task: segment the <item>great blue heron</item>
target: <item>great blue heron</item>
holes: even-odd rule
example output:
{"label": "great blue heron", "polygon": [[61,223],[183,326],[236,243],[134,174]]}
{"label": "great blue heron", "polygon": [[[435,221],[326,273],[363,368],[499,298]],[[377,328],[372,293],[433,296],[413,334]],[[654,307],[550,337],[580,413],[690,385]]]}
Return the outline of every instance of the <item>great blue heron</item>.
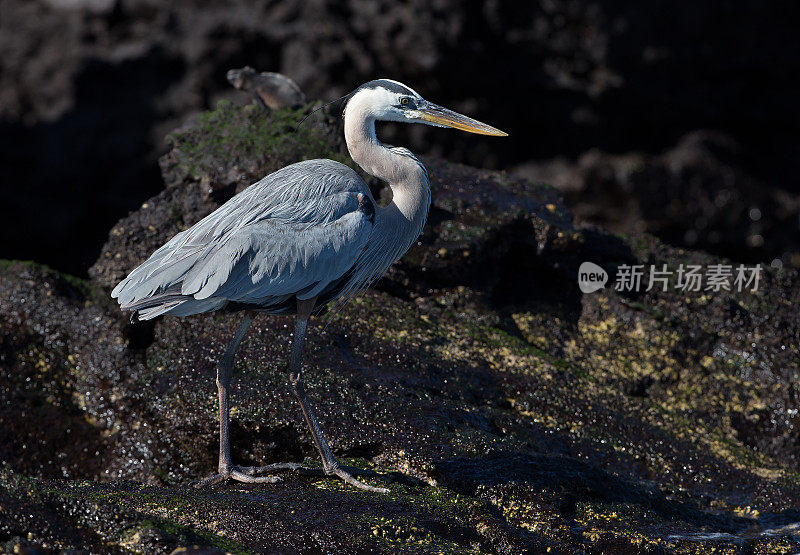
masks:
{"label": "great blue heron", "polygon": [[295,163],[262,178],[186,231],[178,233],[113,289],[112,296],[142,321],[162,315],[185,316],[224,309],[243,311],[245,316],[217,366],[220,439],[218,473],[202,481],[201,486],[229,479],[252,483],[277,481],[269,472],[304,469],[294,462],[247,468],[233,465],[230,457],[228,396],[234,357],[255,312],[298,315],[289,362],[289,379],[322,459],[322,471],[327,475],[336,475],[355,486],[372,491],[387,491],[356,480],[357,470],[341,466],[332,453],[307,398],[302,378],[301,360],[308,319],[323,310],[328,303],[358,291],[380,277],[418,238],[426,221],[431,199],[427,170],[408,149],[383,145],[376,139],[375,120],[445,126],[485,135],[506,136],[502,131],[424,100],[416,91],[396,81],[384,79],[367,82],[348,95],[344,115],[345,140],[352,159],[368,173],[389,183],[394,197],[387,206],[378,206],[364,180],[348,166],[322,158]]}

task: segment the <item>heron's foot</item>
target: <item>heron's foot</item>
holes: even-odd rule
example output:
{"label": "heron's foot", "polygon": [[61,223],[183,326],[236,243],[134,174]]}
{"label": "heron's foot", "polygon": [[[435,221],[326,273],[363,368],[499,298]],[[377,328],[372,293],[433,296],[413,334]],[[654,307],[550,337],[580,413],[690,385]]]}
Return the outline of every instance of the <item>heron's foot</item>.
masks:
{"label": "heron's foot", "polygon": [[193,487],[201,488],[218,484],[230,480],[246,483],[275,483],[281,481],[281,478],[277,476],[260,476],[252,472],[252,467],[242,467],[234,466],[227,472],[219,472],[195,483]]}
{"label": "heron's foot", "polygon": [[231,469],[229,473],[217,473],[196,483],[195,487],[199,488],[214,485],[229,480],[233,480],[248,483],[274,483],[280,481],[281,477],[268,475],[276,472],[287,471],[294,471],[302,475],[315,476],[337,476],[349,484],[360,489],[380,493],[388,493],[388,489],[369,485],[355,478],[355,476],[379,476],[376,472],[369,470],[363,470],[356,467],[343,466],[337,460],[326,469],[306,466],[294,462],[278,463],[256,467],[246,467],[236,466]]}
{"label": "heron's foot", "polygon": [[374,487],[358,480],[353,476],[378,476],[378,473],[370,470],[363,470],[356,467],[343,466],[338,461],[334,460],[327,468],[308,467],[297,463],[279,463],[258,467],[239,467],[240,471],[251,476],[256,476],[264,474],[285,471],[295,471],[302,475],[317,476],[337,476],[346,482],[360,489],[382,493],[387,493],[389,489]]}
{"label": "heron's foot", "polygon": [[250,476],[257,476],[284,471],[293,471],[303,475],[326,476],[325,472],[321,468],[309,467],[298,463],[290,462],[284,463],[275,463],[263,466],[242,467],[238,467],[239,471]]}

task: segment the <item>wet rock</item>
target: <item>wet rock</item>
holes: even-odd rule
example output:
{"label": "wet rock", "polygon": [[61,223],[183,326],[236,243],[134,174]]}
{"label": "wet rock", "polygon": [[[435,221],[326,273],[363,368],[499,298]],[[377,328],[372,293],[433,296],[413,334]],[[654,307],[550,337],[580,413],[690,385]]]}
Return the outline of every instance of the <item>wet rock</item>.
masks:
{"label": "wet rock", "polygon": [[[609,288],[581,296],[575,278],[579,262],[590,259],[614,274],[620,264],[711,264],[719,258],[672,248],[647,235],[615,236],[596,228],[575,227],[556,190],[505,174],[426,158],[434,194],[430,222],[420,240],[375,288],[311,325],[306,360],[307,387],[336,454],[351,464],[376,470],[389,495],[365,494],[334,480],[292,475],[269,487],[229,484],[207,490],[187,488],[189,481],[211,472],[217,463],[215,364],[237,325],[236,315],[216,314],[132,326],[108,297],[109,288],[171,235],[200,219],[251,179],[299,157],[342,156],[338,131],[325,114],[298,136],[291,129],[302,113],[223,105],[172,134],[173,150],[162,161],[167,188],[113,228],[88,282],[18,261],[0,266],[0,363],[3,369],[0,447],[5,464],[0,482],[0,542],[21,549],[292,551],[455,551],[467,549],[499,553],[600,551],[613,553],[709,550],[758,551],[797,550],[799,456],[797,429],[798,274],[794,271],[766,269],[758,292],[685,293],[657,288],[635,294]],[[232,457],[243,465],[316,459],[313,444],[288,388],[284,371],[292,319],[275,317],[256,319],[238,357],[232,396]],[[269,155],[251,157],[246,150],[254,142],[272,145]]]}

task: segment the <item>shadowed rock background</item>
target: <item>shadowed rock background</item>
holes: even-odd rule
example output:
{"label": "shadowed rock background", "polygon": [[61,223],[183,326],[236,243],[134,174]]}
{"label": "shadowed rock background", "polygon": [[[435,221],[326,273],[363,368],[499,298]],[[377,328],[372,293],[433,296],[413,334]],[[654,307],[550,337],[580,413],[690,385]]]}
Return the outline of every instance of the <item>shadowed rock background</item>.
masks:
{"label": "shadowed rock background", "polygon": [[[253,3],[209,4],[50,0],[46,2],[0,2],[1,257],[48,263],[0,262],[0,551],[168,552],[197,545],[208,552],[419,552],[788,553],[800,550],[799,318],[797,157],[796,6],[739,2],[720,7],[668,4],[545,2],[510,8],[497,3]],[[300,158],[328,157],[348,163],[336,108],[318,113],[295,132],[296,122],[316,105],[267,112],[225,83],[227,69],[248,65],[292,76],[311,98],[331,99],[378,75],[398,77],[430,98],[511,132],[504,143],[443,130],[383,127],[381,136],[425,155],[433,192],[432,216],[418,244],[371,291],[312,326],[307,357],[307,384],[337,457],[381,473],[386,496],[356,491],[337,481],[291,475],[271,486],[227,485],[198,492],[186,484],[216,468],[215,364],[237,324],[237,317],[221,314],[132,326],[107,296],[112,286],[167,238],[191,225],[258,178]],[[314,457],[313,444],[286,384],[285,366],[291,319],[259,317],[243,346],[233,385],[233,457],[246,465]],[[612,273],[622,264],[764,263],[759,292],[579,292],[574,275],[583,260],[592,260]],[[378,182],[369,180],[377,198],[388,198]]]}
{"label": "shadowed rock background", "polygon": [[0,3],[0,212],[3,223],[0,254],[14,258],[31,258],[82,276],[96,257],[107,228],[161,188],[156,158],[165,152],[164,135],[198,110],[212,108],[220,98],[245,98],[226,84],[226,70],[249,65],[263,71],[279,71],[294,79],[310,97],[331,100],[376,77],[393,77],[409,84],[430,99],[497,125],[514,137],[502,146],[465,134],[443,133],[421,127],[383,133],[388,139],[449,160],[546,179],[562,190],[579,218],[625,232],[650,231],[673,245],[692,247],[744,261],[800,265],[799,201],[800,119],[796,74],[800,73],[799,7],[795,2],[744,0],[723,3],[550,0],[539,2],[349,2],[285,0],[211,3],[182,0],[166,3],[143,0],[7,0]]}

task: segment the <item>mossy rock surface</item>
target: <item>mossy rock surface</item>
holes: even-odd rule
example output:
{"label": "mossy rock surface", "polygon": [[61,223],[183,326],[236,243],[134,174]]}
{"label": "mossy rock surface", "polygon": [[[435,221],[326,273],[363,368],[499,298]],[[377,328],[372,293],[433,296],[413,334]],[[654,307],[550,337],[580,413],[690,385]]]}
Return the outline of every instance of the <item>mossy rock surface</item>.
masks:
{"label": "mossy rock surface", "polygon": [[[343,155],[336,128],[325,115],[296,141],[292,123],[303,112],[267,113],[225,105],[175,134],[173,151],[163,160],[167,188],[113,228],[89,281],[76,280],[31,263],[5,262],[0,266],[0,363],[7,378],[0,386],[0,450],[4,463],[0,483],[0,544],[5,551],[28,546],[156,553],[196,545],[230,552],[519,552],[690,553],[796,552],[800,491],[797,424],[798,276],[794,272],[765,270],[759,292],[680,293],[673,290],[623,294],[610,287],[586,296],[577,289],[577,265],[588,259],[612,271],[620,264],[707,264],[721,262],[703,254],[677,250],[648,237],[617,237],[597,229],[577,228],[552,188],[505,175],[427,159],[434,199],[430,221],[418,244],[371,290],[311,324],[305,361],[307,388],[337,456],[380,474],[367,480],[390,488],[388,495],[358,492],[335,480],[288,474],[277,485],[226,484],[198,492],[187,484],[215,470],[217,442],[215,364],[239,322],[236,314],[218,314],[132,325],[107,296],[112,285],[175,232],[187,228],[245,185],[228,179],[248,163],[247,176],[259,176],[303,157]],[[232,395],[233,458],[244,465],[316,459],[312,441],[287,386],[285,369],[292,319],[257,317],[239,353]],[[251,145],[280,145],[260,159]]]}

